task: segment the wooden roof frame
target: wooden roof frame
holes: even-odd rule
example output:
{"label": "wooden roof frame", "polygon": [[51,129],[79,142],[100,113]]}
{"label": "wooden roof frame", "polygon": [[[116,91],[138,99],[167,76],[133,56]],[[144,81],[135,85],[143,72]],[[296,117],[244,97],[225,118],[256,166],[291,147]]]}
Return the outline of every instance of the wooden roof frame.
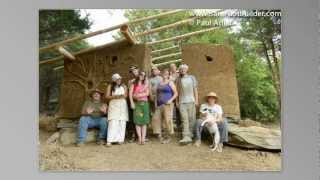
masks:
{"label": "wooden roof frame", "polygon": [[[166,25],[159,27],[143,32],[134,34],[130,29],[130,25],[135,24],[141,23],[145,21],[165,17],[179,12],[188,11],[181,9],[169,11],[155,15],[142,18],[120,24],[97,31],[71,38],[40,48],[38,52],[43,52],[52,49],[58,50],[62,55],[51,59],[44,60],[39,62],[39,64],[47,64],[54,63],[63,59],[66,57],[71,60],[76,60],[76,56],[83,53],[103,48],[126,40],[129,44],[137,44],[138,42],[137,38],[143,36],[151,34],[179,26],[188,24],[195,20],[195,19],[202,18],[202,16],[195,16]],[[124,38],[117,41],[94,47],[83,49],[77,52],[73,53],[68,52],[63,46],[64,45],[76,41],[81,40],[117,29],[119,29]],[[146,45],[150,46],[171,41],[175,41],[190,37],[196,35],[216,30],[221,28],[230,27],[229,25],[224,27],[215,27],[204,29],[197,31],[188,33],[151,42],[146,42]],[[171,47],[165,48],[151,51],[151,54],[155,54],[175,49],[180,46],[173,46]],[[153,61],[164,58],[168,56],[172,57],[175,54],[181,54],[181,48],[179,51],[173,54],[161,55],[154,58],[150,61]],[[61,69],[61,66],[53,68],[56,69]],[[222,9],[217,11],[223,11]],[[163,62],[158,64],[164,64]]]}

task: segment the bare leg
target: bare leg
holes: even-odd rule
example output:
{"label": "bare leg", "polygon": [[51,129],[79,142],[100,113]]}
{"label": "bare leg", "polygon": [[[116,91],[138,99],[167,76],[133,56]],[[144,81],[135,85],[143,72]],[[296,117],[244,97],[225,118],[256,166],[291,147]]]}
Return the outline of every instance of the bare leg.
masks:
{"label": "bare leg", "polygon": [[141,138],[142,141],[141,141],[143,145],[145,143],[146,133],[146,128],[147,130],[146,125],[144,125],[140,128],[142,128],[141,131],[142,140]]}
{"label": "bare leg", "polygon": [[142,138],[141,140],[141,127],[138,125],[134,126],[136,127],[136,131],[138,136],[138,143],[141,144],[142,140],[141,142]]}

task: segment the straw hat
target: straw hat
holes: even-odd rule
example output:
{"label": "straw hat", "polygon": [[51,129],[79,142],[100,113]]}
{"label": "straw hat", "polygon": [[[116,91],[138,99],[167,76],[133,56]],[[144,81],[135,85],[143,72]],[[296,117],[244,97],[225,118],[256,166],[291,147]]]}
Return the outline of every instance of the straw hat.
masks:
{"label": "straw hat", "polygon": [[92,90],[90,93],[90,97],[92,97],[92,95],[96,92],[100,94],[102,96],[104,93],[100,90],[96,88],[97,89]]}
{"label": "straw hat", "polygon": [[209,97],[213,97],[217,99],[218,99],[218,97],[216,93],[214,92],[210,92],[206,95],[207,99]]}

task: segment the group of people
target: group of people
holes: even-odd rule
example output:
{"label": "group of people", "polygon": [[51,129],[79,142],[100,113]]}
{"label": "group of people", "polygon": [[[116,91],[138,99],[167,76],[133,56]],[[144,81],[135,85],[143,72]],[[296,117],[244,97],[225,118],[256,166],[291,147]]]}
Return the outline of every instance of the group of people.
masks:
{"label": "group of people", "polygon": [[[201,136],[202,130],[206,128],[213,138],[213,142],[212,150],[222,151],[223,143],[228,142],[228,136],[227,121],[223,116],[223,111],[221,106],[217,104],[218,100],[218,96],[214,92],[210,92],[206,97],[206,102],[200,106],[199,113],[199,119],[196,119],[196,109],[199,105],[198,86],[196,78],[192,75],[188,74],[188,65],[184,64],[180,65],[178,69],[175,64],[170,64],[170,68],[160,71],[156,66],[152,67],[151,73],[151,77],[147,77],[146,72],[140,70],[135,66],[131,66],[129,69],[132,79],[126,84],[122,81],[122,77],[116,73],[111,76],[112,82],[107,88],[106,92],[102,92],[98,89],[93,90],[90,94],[90,99],[85,102],[82,109],[82,115],[79,122],[78,146],[82,146],[86,139],[88,128],[99,128],[97,143],[102,145],[105,144],[109,147],[116,143],[123,144],[126,136],[130,139],[131,143],[136,140],[138,144],[144,145],[147,140],[147,126],[151,125],[153,134],[164,144],[170,143],[172,137],[174,133],[174,124],[179,127],[182,126],[182,138],[179,142],[182,146],[193,142],[198,148],[201,143]],[[107,100],[108,104],[103,103],[103,97]],[[177,123],[172,120],[177,118]]]}

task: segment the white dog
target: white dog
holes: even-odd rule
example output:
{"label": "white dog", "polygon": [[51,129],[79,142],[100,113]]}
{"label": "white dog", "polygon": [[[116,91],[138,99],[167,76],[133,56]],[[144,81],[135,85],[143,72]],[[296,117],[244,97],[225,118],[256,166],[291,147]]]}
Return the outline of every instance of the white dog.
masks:
{"label": "white dog", "polygon": [[206,126],[209,130],[211,137],[214,132],[214,137],[212,137],[213,139],[213,144],[209,147],[214,147],[210,150],[212,151],[216,151],[218,147],[218,145],[220,141],[220,135],[217,123],[218,117],[219,116],[215,113],[216,114],[209,113],[209,110],[207,108],[203,110],[202,113],[205,114],[203,118],[201,119],[205,120],[201,123],[201,132],[204,126]]}

